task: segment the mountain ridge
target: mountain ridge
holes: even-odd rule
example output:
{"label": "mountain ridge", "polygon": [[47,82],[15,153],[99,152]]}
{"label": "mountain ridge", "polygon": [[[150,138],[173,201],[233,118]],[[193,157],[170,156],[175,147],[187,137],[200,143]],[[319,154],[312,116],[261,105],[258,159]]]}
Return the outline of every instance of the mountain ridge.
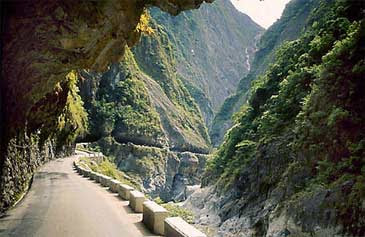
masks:
{"label": "mountain ridge", "polygon": [[[258,77],[266,71],[270,64],[270,63],[274,61],[274,53],[276,49],[286,41],[295,40],[306,27],[306,18],[308,17],[313,6],[312,1],[300,0],[295,0],[289,2],[283,12],[282,17],[278,20],[264,32],[257,44],[257,50],[255,53],[250,72],[240,80],[240,81],[235,92],[228,97],[223,103],[216,114],[209,128],[210,137],[214,146],[218,146],[222,141],[225,133],[233,124],[233,115],[240,110],[241,106],[245,104],[249,96],[251,83]],[[296,11],[292,10],[296,8]]]}
{"label": "mountain ridge", "polygon": [[246,61],[252,62],[256,37],[264,30],[258,25],[252,21],[250,17],[238,11],[229,0],[219,0],[212,3],[209,7],[203,6],[198,10],[185,12],[176,17],[172,17],[157,10],[153,9],[151,13],[152,18],[165,29],[173,45],[177,63],[177,70],[182,77],[182,80],[192,93],[202,112],[208,127],[215,113],[225,98],[231,94],[237,87],[240,77],[248,73],[249,66]]}
{"label": "mountain ridge", "polygon": [[[305,22],[307,26],[297,39],[285,43],[275,51],[275,60],[268,68],[266,72],[254,82],[248,102],[235,116],[235,124],[227,133],[222,144],[207,165],[206,172],[203,178],[203,189],[189,197],[187,204],[197,212],[196,222],[205,225],[210,224],[217,229],[216,236],[238,236],[242,237],[263,236],[346,236],[357,237],[365,235],[365,209],[363,204],[365,199],[364,173],[365,161],[364,94],[365,62],[364,58],[365,48],[365,3],[354,0],[322,0],[305,2],[301,4],[310,4],[312,9]],[[295,12],[300,8],[290,8]]]}

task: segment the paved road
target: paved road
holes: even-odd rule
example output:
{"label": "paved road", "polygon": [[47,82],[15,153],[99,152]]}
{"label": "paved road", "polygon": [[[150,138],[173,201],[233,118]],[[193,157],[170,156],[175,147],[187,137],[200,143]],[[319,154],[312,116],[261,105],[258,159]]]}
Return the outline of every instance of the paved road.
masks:
{"label": "paved road", "polygon": [[141,222],[142,215],[133,213],[128,206],[128,202],[121,200],[117,195],[110,192],[105,188],[94,182],[78,175],[72,167],[72,162],[78,157],[74,156],[69,158],[60,159],[50,162],[43,167],[35,174],[33,183],[29,192],[23,200],[13,209],[9,211],[5,217],[0,218],[0,236],[29,237],[94,237],[126,237],[155,236],[145,229]]}

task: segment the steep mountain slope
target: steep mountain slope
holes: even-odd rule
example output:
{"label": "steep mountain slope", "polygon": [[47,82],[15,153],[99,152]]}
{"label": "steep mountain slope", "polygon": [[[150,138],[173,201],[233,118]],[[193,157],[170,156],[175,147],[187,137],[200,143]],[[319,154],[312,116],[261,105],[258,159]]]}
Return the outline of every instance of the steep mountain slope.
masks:
{"label": "steep mountain slope", "polygon": [[[202,8],[195,12],[194,11],[183,13],[175,18],[156,9],[151,10],[151,26],[156,30],[153,35],[143,38],[139,45],[132,49],[133,53],[130,58],[126,58],[119,66],[115,64],[106,74],[99,75],[93,92],[83,92],[84,101],[106,101],[106,103],[95,105],[101,109],[111,103],[119,103],[122,97],[119,91],[114,90],[115,85],[134,74],[143,75],[138,78],[143,81],[145,90],[139,90],[142,96],[146,97],[146,105],[153,114],[157,113],[159,118],[151,119],[152,123],[147,123],[131,132],[131,128],[137,124],[126,124],[119,121],[127,120],[122,115],[114,125],[109,125],[111,130],[108,135],[99,129],[106,129],[99,124],[112,119],[100,118],[94,118],[99,111],[91,108],[91,103],[86,104],[93,123],[99,125],[91,128],[90,140],[96,140],[106,136],[111,135],[121,142],[132,142],[137,144],[171,148],[178,150],[184,150],[182,143],[204,144],[204,149],[190,146],[190,151],[207,150],[208,139],[205,134],[205,127],[200,120],[200,111],[203,115],[207,124],[213,116],[212,101],[216,99],[223,101],[224,97],[237,86],[239,76],[246,73],[250,63],[256,39],[262,29],[247,16],[237,11],[229,0],[219,0],[208,8]],[[131,105],[131,113],[140,114],[132,119],[142,118],[149,115],[133,105],[134,99],[129,99],[124,106]],[[155,128],[155,132],[148,135],[143,133]],[[195,133],[202,137],[196,139]],[[199,106],[200,110],[195,106],[196,102]],[[94,98],[89,98],[92,93]],[[113,119],[116,115],[110,115]],[[127,95],[127,91],[122,92]],[[221,96],[222,92],[225,96]]]}
{"label": "steep mountain slope", "polygon": [[[142,36],[140,43],[131,49],[126,49],[124,58],[117,64],[113,64],[107,72],[101,74],[88,71],[81,71],[80,94],[85,104],[89,119],[89,133],[82,141],[97,143],[105,154],[112,157],[118,168],[140,181],[141,189],[153,197],[159,196],[165,201],[185,199],[185,186],[199,184],[207,155],[193,153],[208,153],[210,149],[210,141],[202,114],[205,114],[206,123],[213,115],[210,99],[218,97],[207,97],[208,85],[218,91],[217,86],[223,89],[223,84],[233,88],[237,85],[238,75],[246,73],[251,59],[255,37],[261,29],[246,16],[236,11],[228,0],[221,0],[211,8],[178,16],[176,20],[156,9],[152,11],[148,32],[155,32],[147,36]],[[220,78],[210,79],[214,73],[220,73]],[[188,38],[197,37],[193,42]],[[237,64],[234,60],[237,60],[243,64]],[[229,59],[225,63],[224,56]],[[241,29],[243,24],[248,27]],[[223,83],[227,78],[230,82]]]}
{"label": "steep mountain slope", "polygon": [[348,0],[322,0],[311,3],[316,4],[307,21],[308,26],[298,39],[284,44],[276,53],[275,61],[261,78],[254,85],[248,105],[237,115],[235,125],[227,134],[224,142],[215,156],[209,163],[205,176],[205,185],[211,186],[192,196],[189,205],[202,209],[198,222],[206,223],[207,212],[216,218],[214,220],[219,229],[218,236],[357,236],[365,236],[365,145],[365,112],[364,108],[365,98],[365,57],[365,5],[364,1]]}
{"label": "steep mountain slope", "polygon": [[210,124],[214,114],[222,104],[225,98],[235,91],[240,79],[249,71],[255,49],[255,44],[258,36],[264,30],[246,15],[237,11],[229,0],[217,0],[208,7],[202,6],[199,10],[185,12],[176,17],[172,17],[156,9],[151,11],[152,16],[165,30],[172,44],[176,58],[177,71],[181,77],[185,85],[197,102],[202,112],[206,122]]}
{"label": "steep mountain slope", "polygon": [[247,76],[241,75],[241,79],[235,93],[227,98],[216,114],[212,123],[209,128],[209,132],[213,146],[218,146],[222,142],[224,134],[232,125],[232,117],[235,112],[239,111],[240,107],[247,102],[251,82],[264,73],[267,69],[270,63],[274,62],[274,51],[286,41],[297,39],[302,31],[307,27],[307,19],[311,11],[315,6],[317,1],[309,0],[293,0],[287,4],[281,18],[270,27],[261,37],[257,46],[258,48],[257,52],[255,53],[250,72]]}
{"label": "steep mountain slope", "polygon": [[209,152],[210,143],[204,121],[199,108],[181,81],[181,77],[176,71],[176,65],[171,43],[166,33],[162,27],[151,20],[150,25],[154,32],[151,36],[143,36],[138,45],[131,50],[127,49],[123,60],[117,64],[113,64],[107,72],[101,74],[97,74],[86,71],[80,71],[83,79],[80,83],[80,93],[89,116],[89,134],[83,140],[101,148],[102,152],[114,161],[119,169],[128,174],[143,191],[152,197],[159,197],[166,201],[185,199],[185,187],[189,185],[196,185],[200,183],[207,155],[203,154]]}
{"label": "steep mountain slope", "polygon": [[[89,115],[90,127],[89,141],[96,141],[105,137],[111,136],[120,143],[131,142],[135,144],[162,147],[168,147],[173,150],[183,151],[208,152],[209,140],[204,122],[198,107],[180,80],[175,68],[175,60],[168,37],[161,27],[152,21],[151,24],[154,34],[150,36],[144,36],[139,44],[131,53],[129,49],[120,64],[114,64],[106,73],[93,77],[91,73],[82,72],[87,79],[81,85],[81,95],[84,101],[89,101],[86,106]],[[92,88],[89,83],[95,83]]]}

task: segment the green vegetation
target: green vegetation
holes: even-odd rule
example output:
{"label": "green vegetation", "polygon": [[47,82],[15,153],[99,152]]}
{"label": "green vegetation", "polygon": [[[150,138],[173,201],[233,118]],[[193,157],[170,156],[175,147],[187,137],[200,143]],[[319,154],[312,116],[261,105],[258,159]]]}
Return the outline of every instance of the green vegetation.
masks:
{"label": "green vegetation", "polygon": [[282,46],[285,42],[297,39],[301,34],[310,24],[307,20],[313,9],[319,5],[319,0],[292,0],[287,5],[280,19],[273,24],[262,36],[257,44],[258,50],[255,54],[249,74],[241,79],[235,93],[226,99],[215,116],[209,131],[213,146],[217,146],[221,144],[225,133],[228,128],[230,128],[233,121],[233,115],[240,110],[240,107],[246,104],[251,90],[251,82],[256,80],[257,77],[263,76],[268,69],[271,62],[276,61],[276,50]]}
{"label": "green vegetation", "polygon": [[[112,137],[119,143],[131,142],[135,144],[162,147],[169,146],[173,149],[203,152],[208,152],[210,140],[200,110],[192,97],[181,81],[181,77],[176,72],[176,66],[171,44],[165,31],[151,18],[149,26],[153,29],[154,33],[148,36],[143,36],[139,45],[135,47],[132,51],[126,47],[123,61],[118,64],[113,64],[107,72],[100,74],[100,78],[85,71],[80,73],[84,76],[92,75],[92,88],[81,86],[81,93],[84,101],[88,101],[86,107],[89,114],[89,134],[84,140],[94,142],[106,137]],[[88,87],[90,84],[85,83]]]}
{"label": "green vegetation", "polygon": [[[90,118],[90,130],[94,137],[99,138],[106,136],[114,135],[122,140],[127,140],[129,136],[136,139],[139,137],[146,137],[157,140],[163,135],[159,117],[152,105],[147,91],[143,83],[138,76],[138,68],[130,50],[126,49],[124,60],[120,66],[125,72],[126,78],[116,82],[106,74],[102,79],[97,92],[97,96],[89,110]],[[119,130],[118,134],[114,133]]]}
{"label": "green vegetation", "polygon": [[[79,164],[85,168],[90,168],[92,171],[100,173],[113,178],[125,184],[127,184],[139,190],[140,190],[140,184],[135,181],[123,172],[118,169],[114,163],[107,158],[98,158],[82,157]],[[159,197],[153,200],[168,210],[171,217],[179,216],[189,223],[193,223],[194,218],[193,213],[188,210],[173,203],[164,203]]]}
{"label": "green vegetation", "polygon": [[206,121],[210,124],[213,117],[213,111],[215,112],[227,96],[234,91],[241,76],[249,72],[246,64],[236,62],[244,62],[246,59],[246,48],[252,60],[255,38],[263,29],[248,17],[237,10],[232,4],[230,0],[218,0],[209,5],[203,5],[197,10],[182,13],[175,17],[170,16],[156,9],[151,9],[151,13],[152,17],[167,35],[168,38],[172,45],[173,54],[174,54],[178,72],[181,76],[183,82],[199,106]]}
{"label": "green vegetation", "polygon": [[140,190],[140,184],[139,184],[132,179],[128,177],[125,173],[119,170],[113,162],[112,162],[107,158],[101,159],[99,158],[95,159],[88,157],[82,157],[81,159],[80,157],[80,162],[81,166],[84,166],[84,168],[90,168],[92,171],[97,172],[110,177],[119,181],[125,184],[127,184],[137,189],[138,190]]}
{"label": "green vegetation", "polygon": [[[365,126],[365,112],[364,108],[365,98],[365,59],[365,22],[363,13],[365,6],[358,1],[320,1],[308,21],[309,26],[299,39],[284,44],[276,53],[276,59],[263,76],[254,82],[248,105],[243,107],[239,113],[235,115],[235,125],[227,134],[223,143],[214,159],[209,162],[206,175],[213,175],[220,185],[231,186],[239,180],[248,163],[265,155],[265,147],[273,146],[277,150],[286,151],[288,157],[283,157],[299,169],[308,168],[311,172],[308,181],[296,191],[305,190],[305,187],[316,183],[329,188],[334,188],[346,181],[354,183],[344,202],[338,203],[338,215],[347,232],[360,237],[365,233],[364,226],[352,225],[359,221],[361,216],[365,215],[361,202],[365,197]],[[278,146],[277,141],[281,139],[283,146]],[[267,193],[271,184],[262,190]],[[264,187],[264,178],[260,187]]]}
{"label": "green vegetation", "polygon": [[84,108],[81,98],[78,94],[79,90],[77,86],[78,78],[78,74],[74,71],[70,71],[65,77],[63,82],[56,85],[52,92],[49,93],[33,106],[29,115],[29,119],[30,121],[27,128],[30,133],[37,130],[40,138],[40,146],[50,138],[55,139],[56,143],[56,151],[62,151],[64,147],[70,146],[78,136],[82,136],[88,128],[88,123],[87,114]]}
{"label": "green vegetation", "polygon": [[141,16],[136,28],[136,31],[140,33],[143,33],[148,35],[152,35],[154,32],[154,31],[150,26],[149,24],[150,20],[150,16],[146,8]]}
{"label": "green vegetation", "polygon": [[153,20],[151,20],[151,24],[155,32],[159,36],[155,37],[143,37],[140,45],[134,48],[133,51],[137,62],[142,71],[148,75],[160,85],[166,95],[172,102],[181,116],[172,119],[182,119],[181,123],[185,130],[193,135],[194,133],[201,135],[204,141],[196,141],[202,145],[205,143],[209,143],[209,139],[206,128],[200,111],[196,103],[189,92],[183,84],[182,79],[176,72],[177,64],[172,46],[167,34],[164,29]]}
{"label": "green vegetation", "polygon": [[59,147],[65,146],[69,146],[76,140],[77,136],[81,136],[87,131],[88,123],[87,114],[83,106],[83,103],[79,94],[78,95],[79,90],[77,86],[78,74],[74,71],[72,71],[66,76],[68,91],[66,102],[66,105],[61,115],[58,119],[58,124],[57,141]]}
{"label": "green vegetation", "polygon": [[154,199],[154,201],[158,204],[159,204],[169,211],[169,216],[172,217],[180,217],[187,222],[191,224],[195,223],[194,222],[194,216],[192,212],[174,203],[165,203],[159,198]]}

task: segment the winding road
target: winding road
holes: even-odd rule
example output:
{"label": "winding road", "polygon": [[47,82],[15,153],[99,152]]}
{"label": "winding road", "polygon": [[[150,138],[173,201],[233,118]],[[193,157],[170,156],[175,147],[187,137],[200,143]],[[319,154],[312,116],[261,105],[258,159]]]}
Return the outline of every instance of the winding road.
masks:
{"label": "winding road", "polygon": [[73,167],[72,162],[78,158],[76,155],[68,158],[58,159],[50,162],[43,166],[34,176],[33,183],[31,188],[25,197],[19,204],[0,219],[0,236],[29,237],[110,237],[118,236],[119,237],[126,237],[155,236],[148,231],[141,222],[142,218],[142,214],[135,214],[128,206],[128,201],[121,200],[117,195],[110,192],[105,188],[94,182],[77,174]]}

